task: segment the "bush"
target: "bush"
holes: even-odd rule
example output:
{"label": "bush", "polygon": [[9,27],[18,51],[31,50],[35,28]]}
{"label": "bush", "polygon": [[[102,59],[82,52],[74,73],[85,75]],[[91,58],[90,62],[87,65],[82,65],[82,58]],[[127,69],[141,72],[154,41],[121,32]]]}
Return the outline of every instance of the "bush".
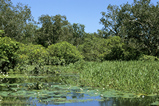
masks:
{"label": "bush", "polygon": [[48,50],[50,57],[49,59],[51,64],[57,65],[61,64],[65,64],[74,63],[79,60],[83,58],[83,57],[77,49],[76,47],[69,43],[65,41],[64,42],[58,43],[48,46],[47,50]]}
{"label": "bush", "polygon": [[26,45],[24,44],[20,44],[20,48],[17,53],[19,54],[19,63],[26,64],[31,64],[29,65],[36,64],[43,64],[41,65],[47,64],[48,58],[48,53],[45,48],[41,45],[36,45],[30,44]]}
{"label": "bush", "polygon": [[124,44],[121,41],[120,37],[116,36],[112,37],[110,37],[107,39],[94,37],[85,39],[85,43],[82,45],[80,45],[78,49],[82,52],[82,55],[84,55],[86,61],[97,61],[110,60],[114,60],[121,59],[123,54],[124,49],[122,48]]}
{"label": "bush", "polygon": [[0,30],[0,36],[1,38],[4,33],[4,31],[2,30]]}
{"label": "bush", "polygon": [[99,38],[93,36],[90,38],[85,38],[84,44],[83,44],[78,47],[79,51],[81,51],[83,56],[84,56],[84,60],[89,61],[100,61],[104,60],[104,57],[105,55],[110,53],[110,51],[107,47],[106,49],[106,44],[107,44],[105,39]]}
{"label": "bush", "polygon": [[110,50],[110,53],[106,55],[105,56],[105,60],[119,60],[123,59],[124,54],[123,56],[124,50],[123,48],[124,44],[123,42],[122,42],[120,37],[118,36],[114,36],[112,37],[108,37],[110,38],[106,39],[107,45],[106,47]]}
{"label": "bush", "polygon": [[142,54],[142,52],[136,49],[131,47],[126,47],[128,48],[124,49],[123,56],[123,60],[138,60],[139,58]]}
{"label": "bush", "polygon": [[1,68],[2,72],[6,72],[10,69],[12,69],[16,66],[17,62],[17,56],[16,51],[17,51],[19,47],[17,42],[12,40],[11,38],[7,37],[3,37],[1,38],[0,36],[0,70]]}
{"label": "bush", "polygon": [[139,59],[139,60],[144,61],[159,61],[159,58],[158,58],[154,56],[146,55],[142,55]]}

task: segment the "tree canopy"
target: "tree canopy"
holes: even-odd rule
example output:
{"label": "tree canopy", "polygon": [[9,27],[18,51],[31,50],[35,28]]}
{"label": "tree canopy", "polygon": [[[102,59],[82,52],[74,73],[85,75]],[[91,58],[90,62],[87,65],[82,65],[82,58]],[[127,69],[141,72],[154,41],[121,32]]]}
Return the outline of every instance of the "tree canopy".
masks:
{"label": "tree canopy", "polygon": [[10,37],[16,39],[14,40],[20,41],[26,38],[26,37],[30,37],[34,34],[30,32],[34,32],[35,28],[33,28],[33,27],[29,29],[28,26],[29,28],[32,22],[33,17],[32,17],[30,8],[26,5],[20,4],[20,3],[15,6],[12,4],[11,0],[1,0],[0,3],[0,28],[2,31],[3,29],[5,33],[2,35],[5,36]]}
{"label": "tree canopy", "polygon": [[110,34],[108,35],[119,36],[125,41],[125,42],[131,46],[133,46],[129,44],[132,44],[136,46],[136,49],[138,49],[144,52],[146,52],[146,54],[151,55],[158,56],[159,54],[159,10],[159,3],[157,3],[157,5],[150,4],[150,0],[140,0],[138,1],[134,0],[134,2],[133,4],[129,4],[127,3],[119,6],[115,6],[109,5],[107,9],[108,9],[108,12],[102,12],[102,16],[103,16],[100,20],[100,21],[104,26],[104,28],[102,28]]}

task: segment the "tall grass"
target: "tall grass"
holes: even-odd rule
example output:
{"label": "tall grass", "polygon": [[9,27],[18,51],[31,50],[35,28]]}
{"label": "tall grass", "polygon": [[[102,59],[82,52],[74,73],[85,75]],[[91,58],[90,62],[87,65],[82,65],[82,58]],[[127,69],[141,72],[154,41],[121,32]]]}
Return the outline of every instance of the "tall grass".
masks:
{"label": "tall grass", "polygon": [[90,62],[80,61],[73,64],[71,64],[65,67],[61,67],[64,72],[69,73],[75,73],[79,75],[79,83],[77,83],[84,86],[101,87],[99,88],[109,89],[113,89],[118,90],[131,92],[135,93],[150,94],[155,94],[159,93],[159,63],[156,61],[152,62],[146,61],[148,62],[138,61],[106,61],[101,63],[97,62]]}

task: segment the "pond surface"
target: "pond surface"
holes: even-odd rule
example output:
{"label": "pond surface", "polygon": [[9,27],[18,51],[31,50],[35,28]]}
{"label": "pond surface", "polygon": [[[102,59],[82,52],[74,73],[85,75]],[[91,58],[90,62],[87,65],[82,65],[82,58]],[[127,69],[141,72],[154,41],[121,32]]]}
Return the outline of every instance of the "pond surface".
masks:
{"label": "pond surface", "polygon": [[141,95],[136,95],[132,93],[115,91],[116,90],[109,90],[96,88],[86,87],[81,87],[78,81],[78,76],[74,75],[44,75],[42,76],[18,74],[12,74],[8,75],[0,75],[0,105],[4,106],[9,105],[19,106],[20,105],[24,106],[28,105],[45,106],[151,106],[149,105],[155,106],[159,105],[159,97],[156,95],[147,95],[147,96],[140,94]]}

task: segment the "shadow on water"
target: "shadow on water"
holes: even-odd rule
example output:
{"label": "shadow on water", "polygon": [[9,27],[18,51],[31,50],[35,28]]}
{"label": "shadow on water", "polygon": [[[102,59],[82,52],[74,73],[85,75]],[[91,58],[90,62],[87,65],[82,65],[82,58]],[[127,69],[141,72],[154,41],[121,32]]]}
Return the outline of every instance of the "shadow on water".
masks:
{"label": "shadow on water", "polygon": [[108,91],[104,90],[100,90],[96,88],[74,86],[79,84],[78,83],[78,76],[76,75],[54,75],[56,76],[48,75],[38,76],[28,75],[30,76],[22,75],[10,75],[8,76],[0,76],[0,105],[4,106],[9,105],[18,105],[16,106],[22,105],[26,106],[24,105],[49,106],[150,106],[152,103],[152,106],[156,106],[158,105],[159,97],[155,96],[136,96],[133,94],[125,94],[117,91],[111,90]]}

